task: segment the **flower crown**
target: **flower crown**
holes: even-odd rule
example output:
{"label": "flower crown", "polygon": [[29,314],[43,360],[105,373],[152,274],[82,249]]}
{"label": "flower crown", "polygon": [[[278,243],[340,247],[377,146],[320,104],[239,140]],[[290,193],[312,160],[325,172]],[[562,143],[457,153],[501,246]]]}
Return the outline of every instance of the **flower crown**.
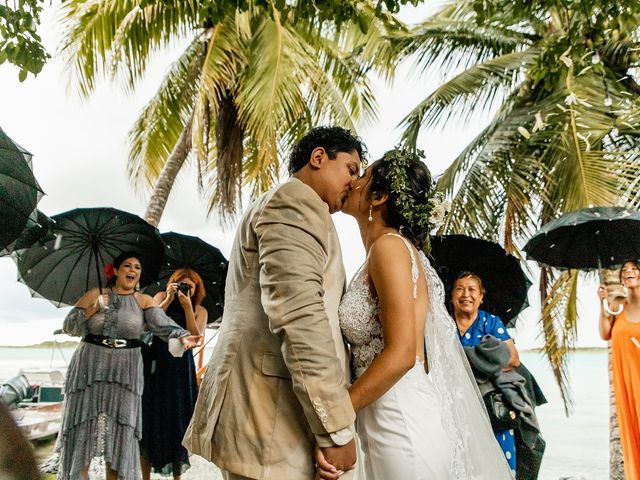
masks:
{"label": "flower crown", "polygon": [[[444,200],[443,192],[435,192],[435,182],[424,191],[420,192],[422,199],[411,195],[408,183],[408,168],[412,162],[420,161],[426,157],[422,150],[412,151],[406,148],[398,146],[384,154],[381,160],[387,168],[385,177],[389,184],[390,192],[394,194],[396,198],[395,204],[400,214],[412,230],[416,231],[430,232],[440,227],[444,222],[452,204]],[[422,248],[428,253],[429,246],[428,237]]]}

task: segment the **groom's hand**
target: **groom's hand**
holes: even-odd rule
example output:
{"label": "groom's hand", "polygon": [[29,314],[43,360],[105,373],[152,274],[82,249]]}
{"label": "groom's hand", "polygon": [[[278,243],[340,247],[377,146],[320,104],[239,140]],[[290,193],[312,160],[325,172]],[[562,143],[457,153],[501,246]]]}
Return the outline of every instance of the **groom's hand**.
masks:
{"label": "groom's hand", "polygon": [[325,459],[338,470],[345,471],[351,470],[355,466],[356,460],[356,448],[355,441],[353,438],[351,441],[343,446],[326,447],[321,449]]}

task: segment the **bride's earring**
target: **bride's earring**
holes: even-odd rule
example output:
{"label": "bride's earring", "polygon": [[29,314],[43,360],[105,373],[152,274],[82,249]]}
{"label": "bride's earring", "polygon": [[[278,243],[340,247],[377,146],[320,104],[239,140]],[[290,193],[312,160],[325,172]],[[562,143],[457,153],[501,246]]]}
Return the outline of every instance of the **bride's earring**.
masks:
{"label": "bride's earring", "polygon": [[372,205],[370,205],[369,213],[368,217],[368,221],[371,222],[373,220],[372,213]]}
{"label": "bride's earring", "polygon": [[627,297],[628,295],[628,288],[624,285],[622,285],[623,289],[624,296]]}

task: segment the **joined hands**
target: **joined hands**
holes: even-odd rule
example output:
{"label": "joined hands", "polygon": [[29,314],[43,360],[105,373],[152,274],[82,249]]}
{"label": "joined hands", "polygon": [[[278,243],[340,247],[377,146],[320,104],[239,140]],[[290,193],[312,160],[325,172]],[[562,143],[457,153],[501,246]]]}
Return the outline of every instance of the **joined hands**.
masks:
{"label": "joined hands", "polygon": [[346,472],[355,468],[356,460],[356,455],[355,440],[353,439],[343,446],[335,446],[322,448],[316,445],[315,451],[315,455],[317,470],[316,479],[329,480],[335,480],[339,478]]}

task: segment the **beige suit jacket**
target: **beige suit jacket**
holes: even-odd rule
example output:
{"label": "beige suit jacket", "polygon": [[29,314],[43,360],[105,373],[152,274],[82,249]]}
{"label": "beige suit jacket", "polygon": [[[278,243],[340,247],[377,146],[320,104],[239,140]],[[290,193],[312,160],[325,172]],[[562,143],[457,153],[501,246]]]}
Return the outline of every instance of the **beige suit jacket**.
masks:
{"label": "beige suit jacket", "polygon": [[293,178],[258,198],[241,219],[232,250],[226,284],[225,307],[221,330],[198,396],[194,414],[184,439],[184,445],[192,452],[212,461],[221,468],[233,473],[256,479],[312,479],[315,472],[313,456],[314,435],[324,435],[352,426],[355,416],[347,390],[349,380],[345,350],[338,323],[337,308],[346,282],[337,235],[327,206],[311,187]]}

